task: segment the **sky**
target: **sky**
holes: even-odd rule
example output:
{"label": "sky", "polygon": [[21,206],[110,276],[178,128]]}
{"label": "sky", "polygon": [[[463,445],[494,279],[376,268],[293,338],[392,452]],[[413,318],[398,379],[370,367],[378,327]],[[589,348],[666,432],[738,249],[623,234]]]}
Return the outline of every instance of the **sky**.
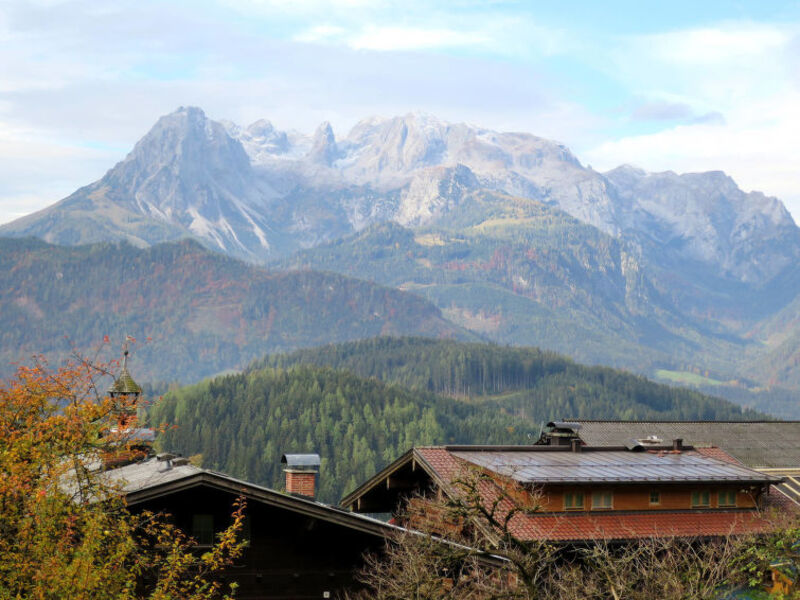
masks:
{"label": "sky", "polygon": [[627,163],[652,171],[726,171],[745,191],[758,190],[781,199],[800,223],[800,2],[730,0],[563,2],[484,0],[391,1],[375,0],[105,0],[4,0],[0,5],[0,224],[45,207],[98,178],[119,161],[161,116],[187,104],[202,107],[211,118],[231,120],[243,125],[264,117],[280,128],[312,132],[321,121],[330,121],[338,138],[363,117],[425,112],[451,122],[464,122],[505,131],[525,131],[565,143],[583,163],[601,172]]}

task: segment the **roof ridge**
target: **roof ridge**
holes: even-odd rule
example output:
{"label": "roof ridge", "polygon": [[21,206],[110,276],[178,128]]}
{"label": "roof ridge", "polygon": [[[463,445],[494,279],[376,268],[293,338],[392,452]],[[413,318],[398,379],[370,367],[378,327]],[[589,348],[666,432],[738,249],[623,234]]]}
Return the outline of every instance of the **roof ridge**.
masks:
{"label": "roof ridge", "polygon": [[725,423],[748,424],[762,423],[777,424],[795,424],[800,423],[800,420],[770,420],[766,419],[750,420],[705,420],[701,419],[693,420],[635,420],[613,419],[595,419],[573,418],[566,418],[561,421],[569,421],[577,423],[621,423],[634,425],[635,424],[680,424],[701,423],[705,424],[710,423]]}

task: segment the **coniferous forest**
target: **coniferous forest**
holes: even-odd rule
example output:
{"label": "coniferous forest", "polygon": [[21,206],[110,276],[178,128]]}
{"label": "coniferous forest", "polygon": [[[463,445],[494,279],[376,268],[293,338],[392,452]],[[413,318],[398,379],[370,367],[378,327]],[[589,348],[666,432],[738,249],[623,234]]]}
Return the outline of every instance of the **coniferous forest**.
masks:
{"label": "coniferous forest", "polygon": [[414,445],[458,443],[487,444],[531,443],[537,439],[543,422],[564,417],[654,419],[736,419],[762,416],[727,402],[691,391],[655,384],[643,378],[607,368],[585,367],[557,354],[534,349],[411,338],[386,337],[267,357],[240,374],[223,376],[172,391],[151,407],[150,423],[172,425],[160,439],[162,448],[190,455],[199,454],[203,466],[271,487],[282,488],[281,454],[289,452],[317,452],[322,456],[319,499],[332,503]]}
{"label": "coniferous forest", "polygon": [[188,454],[201,454],[203,466],[275,488],[282,488],[281,454],[289,452],[318,452],[322,457],[319,500],[336,503],[341,496],[414,445],[457,443],[524,443],[538,432],[531,423],[519,424],[513,416],[494,403],[477,406],[425,392],[421,392],[327,368],[300,366],[288,370],[262,369],[243,374],[224,376],[170,393],[153,407],[150,422],[174,424],[159,440],[162,447]]}
{"label": "coniferous forest", "polygon": [[715,420],[755,418],[759,414],[727,401],[684,388],[670,387],[618,369],[582,365],[558,353],[527,347],[513,347],[422,338],[380,337],[269,356],[251,366],[289,367],[299,364],[310,364],[348,370],[362,377],[373,377],[412,388],[474,401],[497,400],[514,413],[538,423],[558,418]]}

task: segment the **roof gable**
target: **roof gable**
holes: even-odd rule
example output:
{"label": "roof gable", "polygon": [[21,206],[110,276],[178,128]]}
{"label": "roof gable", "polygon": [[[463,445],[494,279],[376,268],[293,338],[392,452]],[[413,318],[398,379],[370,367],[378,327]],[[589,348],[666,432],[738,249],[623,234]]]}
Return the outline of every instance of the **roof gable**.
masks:
{"label": "roof gable", "polygon": [[244,496],[250,501],[258,502],[374,535],[383,537],[400,529],[391,524],[302,497],[287,494],[232,477],[221,473],[196,467],[189,464],[171,465],[151,457],[151,459],[109,471],[105,474],[110,480],[119,484],[129,506],[188,489],[203,487],[208,487],[228,492],[236,496]]}

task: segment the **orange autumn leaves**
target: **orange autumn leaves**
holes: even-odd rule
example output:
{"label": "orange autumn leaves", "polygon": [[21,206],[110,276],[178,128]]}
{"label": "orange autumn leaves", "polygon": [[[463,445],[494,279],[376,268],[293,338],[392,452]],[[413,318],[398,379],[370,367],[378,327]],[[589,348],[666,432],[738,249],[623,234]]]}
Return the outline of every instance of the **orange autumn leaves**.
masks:
{"label": "orange autumn leaves", "polygon": [[194,543],[160,516],[147,513],[135,515],[127,511],[121,490],[102,476],[101,466],[131,453],[123,431],[115,428],[114,402],[99,391],[98,383],[107,382],[108,366],[82,363],[52,371],[41,365],[20,368],[14,378],[0,384],[0,598],[191,598],[196,600],[225,597],[231,589],[213,581],[213,574],[241,555],[244,542],[240,538],[245,503],[236,505],[231,527],[219,535],[217,544],[202,555],[193,550]]}

